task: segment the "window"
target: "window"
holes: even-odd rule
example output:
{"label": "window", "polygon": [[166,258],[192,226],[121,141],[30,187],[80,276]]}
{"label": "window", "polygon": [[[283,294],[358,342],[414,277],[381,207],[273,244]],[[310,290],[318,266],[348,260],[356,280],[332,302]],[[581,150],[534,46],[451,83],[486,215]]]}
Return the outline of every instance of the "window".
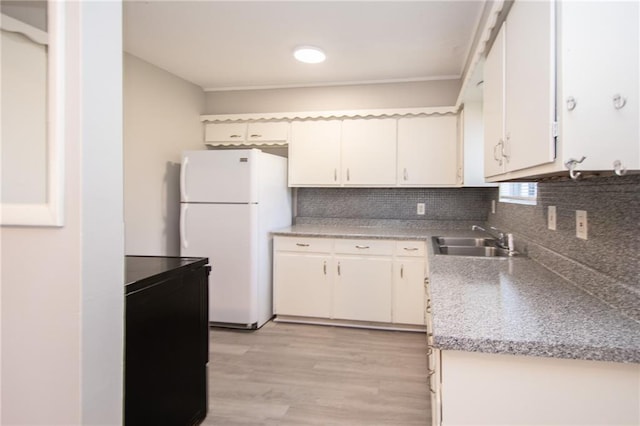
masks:
{"label": "window", "polygon": [[499,201],[504,202],[522,204],[535,205],[537,197],[537,183],[501,183],[499,186]]}

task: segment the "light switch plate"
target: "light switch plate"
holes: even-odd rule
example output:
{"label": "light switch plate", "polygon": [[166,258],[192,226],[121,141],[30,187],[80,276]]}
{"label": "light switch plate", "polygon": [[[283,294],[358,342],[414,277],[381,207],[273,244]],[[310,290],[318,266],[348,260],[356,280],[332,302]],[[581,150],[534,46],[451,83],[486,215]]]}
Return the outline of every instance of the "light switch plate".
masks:
{"label": "light switch plate", "polygon": [[548,229],[551,230],[556,230],[556,225],[557,215],[556,206],[548,206]]}
{"label": "light switch plate", "polygon": [[588,232],[587,215],[587,211],[581,210],[576,210],[576,237],[582,239],[587,240]]}
{"label": "light switch plate", "polygon": [[417,215],[425,215],[425,203],[417,203]]}

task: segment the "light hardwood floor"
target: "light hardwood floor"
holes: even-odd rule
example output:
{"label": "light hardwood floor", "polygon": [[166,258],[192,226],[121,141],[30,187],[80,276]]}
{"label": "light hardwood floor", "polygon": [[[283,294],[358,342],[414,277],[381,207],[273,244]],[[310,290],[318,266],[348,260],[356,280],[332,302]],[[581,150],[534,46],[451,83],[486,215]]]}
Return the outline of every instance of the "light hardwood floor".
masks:
{"label": "light hardwood floor", "polygon": [[240,331],[212,328],[210,334],[209,391],[209,413],[203,424],[224,426],[243,425],[395,425],[429,425],[431,416],[427,378],[426,341],[423,333],[385,331],[269,322],[256,332]]}

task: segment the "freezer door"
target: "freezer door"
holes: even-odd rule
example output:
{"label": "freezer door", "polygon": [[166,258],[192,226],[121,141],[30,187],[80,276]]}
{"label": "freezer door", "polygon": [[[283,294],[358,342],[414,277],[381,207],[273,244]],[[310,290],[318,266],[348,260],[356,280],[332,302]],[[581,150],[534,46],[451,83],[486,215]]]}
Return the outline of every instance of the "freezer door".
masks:
{"label": "freezer door", "polygon": [[183,152],[181,172],[181,202],[224,203],[248,203],[257,202],[257,164],[261,151],[254,149],[246,150],[217,150],[187,151]]}
{"label": "freezer door", "polygon": [[215,322],[248,325],[256,323],[258,318],[257,307],[258,302],[256,262],[257,254],[257,242],[256,235],[258,206],[254,204],[197,204],[181,203],[181,256],[208,257],[212,268],[209,278],[209,322]]}

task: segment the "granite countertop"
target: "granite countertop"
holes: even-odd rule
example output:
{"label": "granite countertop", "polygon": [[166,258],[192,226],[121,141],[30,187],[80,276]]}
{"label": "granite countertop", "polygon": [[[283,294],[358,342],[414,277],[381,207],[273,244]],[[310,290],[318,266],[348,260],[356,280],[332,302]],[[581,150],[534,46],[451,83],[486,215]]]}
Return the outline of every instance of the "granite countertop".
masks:
{"label": "granite countertop", "polygon": [[315,237],[387,239],[414,239],[427,241],[434,339],[435,346],[441,349],[562,358],[634,363],[640,363],[640,323],[625,316],[617,310],[531,259],[526,257],[498,259],[434,255],[430,239],[433,236],[478,236],[470,230],[450,230],[394,226],[377,227],[298,225],[276,231],[272,235]]}

